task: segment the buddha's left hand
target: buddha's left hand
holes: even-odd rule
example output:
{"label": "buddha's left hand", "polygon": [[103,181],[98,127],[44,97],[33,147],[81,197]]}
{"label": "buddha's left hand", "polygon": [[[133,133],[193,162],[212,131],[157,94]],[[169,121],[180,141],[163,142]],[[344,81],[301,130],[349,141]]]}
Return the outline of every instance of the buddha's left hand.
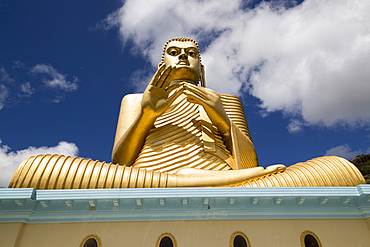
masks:
{"label": "buddha's left hand", "polygon": [[221,100],[220,96],[212,90],[204,87],[199,87],[189,83],[184,83],[183,85],[184,89],[183,93],[187,96],[187,100],[192,103],[198,104],[203,106],[209,117],[214,125],[218,128],[220,132],[224,137],[228,135],[230,128],[230,120],[225,111]]}

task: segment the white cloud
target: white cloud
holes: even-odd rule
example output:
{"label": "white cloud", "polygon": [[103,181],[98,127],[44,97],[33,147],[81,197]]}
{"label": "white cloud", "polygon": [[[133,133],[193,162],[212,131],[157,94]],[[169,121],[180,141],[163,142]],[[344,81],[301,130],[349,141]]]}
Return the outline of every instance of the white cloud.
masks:
{"label": "white cloud", "polygon": [[9,82],[14,82],[14,79],[11,78],[7,72],[3,67],[0,67],[0,82],[6,82],[11,83]]}
{"label": "white cloud", "polygon": [[235,94],[240,94],[242,87],[262,101],[261,106],[265,112],[282,111],[289,116],[301,118],[306,125],[322,125],[331,126],[338,124],[359,126],[370,124],[370,118],[370,61],[370,2],[366,0],[307,0],[295,7],[287,9],[263,3],[253,10],[242,9],[240,1],[183,0],[179,1],[163,0],[152,1],[138,0],[127,0],[118,11],[108,16],[107,21],[111,26],[118,25],[121,38],[124,44],[128,41],[133,41],[135,52],[149,59],[154,68],[159,63],[164,42],[172,37],[187,36],[197,39],[199,43],[207,44],[202,55],[202,60],[206,67],[206,77],[207,85],[219,92]]}
{"label": "white cloud", "polygon": [[[6,104],[9,105],[21,102],[26,98],[29,103],[31,96],[37,96],[33,98],[47,102],[58,103],[64,100],[66,92],[72,92],[78,90],[78,78],[74,75],[72,80],[67,80],[66,75],[63,74],[57,71],[53,66],[44,64],[38,64],[29,69],[26,65],[20,61],[14,61],[13,63],[12,70],[7,71],[4,67],[0,65],[0,111]],[[45,94],[38,93],[46,90],[50,91]],[[15,74],[17,80],[12,79]],[[40,78],[33,78],[35,75]]]}
{"label": "white cloud", "polygon": [[21,91],[24,94],[28,96],[29,96],[35,93],[35,89],[30,86],[32,85],[28,82],[25,83],[20,85]]}
{"label": "white cloud", "polygon": [[289,133],[297,133],[301,131],[302,131],[302,129],[304,125],[302,122],[296,119],[292,119],[287,127]]}
{"label": "white cloud", "polygon": [[45,76],[42,80],[45,84],[47,86],[53,88],[57,88],[61,89],[65,91],[74,91],[78,89],[78,84],[75,82],[78,82],[77,76],[76,78],[75,76],[73,82],[67,81],[66,76],[61,73],[60,73],[50,65],[42,64],[36,64],[31,70],[32,73],[37,74],[43,74],[47,76],[47,79]]}
{"label": "white cloud", "polygon": [[14,78],[13,80],[5,69],[6,68],[0,67],[0,82],[1,82],[5,83],[3,84],[0,84],[0,111],[5,105],[5,103],[8,98],[10,94],[9,88],[6,86],[4,84],[11,84],[14,82]]}
{"label": "white cloud", "polygon": [[[353,158],[363,153],[361,150],[354,151],[350,148],[348,144],[344,144],[344,145],[337,146],[330,149],[326,151],[325,155],[330,156],[339,156],[344,158],[349,159]],[[366,151],[369,152],[369,149]]]}
{"label": "white cloud", "polygon": [[0,187],[7,187],[15,171],[23,160],[31,156],[34,156],[40,154],[62,154],[68,156],[77,156],[79,151],[77,146],[73,143],[70,143],[62,141],[56,146],[52,147],[33,147],[31,146],[26,149],[22,150],[14,151],[10,151],[10,147],[1,143],[3,142],[0,139],[0,171],[1,169],[0,178]]}
{"label": "white cloud", "polygon": [[9,92],[8,88],[4,85],[0,84],[0,110],[4,107],[5,103],[6,100],[9,94]]}

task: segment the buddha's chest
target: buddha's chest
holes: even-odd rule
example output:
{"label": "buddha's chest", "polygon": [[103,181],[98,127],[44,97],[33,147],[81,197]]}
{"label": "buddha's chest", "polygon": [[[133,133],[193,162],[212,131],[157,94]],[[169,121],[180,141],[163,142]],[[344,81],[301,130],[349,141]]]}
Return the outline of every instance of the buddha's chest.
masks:
{"label": "buddha's chest", "polygon": [[214,170],[230,170],[229,166],[225,161],[230,153],[228,152],[216,127],[213,126],[200,105],[187,102],[185,97],[180,96],[162,116],[158,117],[153,128],[147,137],[143,148],[133,166],[139,166],[146,169],[167,172],[174,172],[181,168],[186,167]]}

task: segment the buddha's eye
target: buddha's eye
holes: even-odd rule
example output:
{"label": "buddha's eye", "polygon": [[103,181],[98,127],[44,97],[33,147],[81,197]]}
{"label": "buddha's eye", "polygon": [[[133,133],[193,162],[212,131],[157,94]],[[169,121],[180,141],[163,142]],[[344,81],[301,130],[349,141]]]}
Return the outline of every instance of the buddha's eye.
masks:
{"label": "buddha's eye", "polygon": [[178,54],[178,53],[177,49],[171,48],[169,49],[168,49],[167,53],[172,56],[177,56]]}
{"label": "buddha's eye", "polygon": [[188,51],[187,54],[192,57],[196,57],[197,53],[197,52],[192,49]]}

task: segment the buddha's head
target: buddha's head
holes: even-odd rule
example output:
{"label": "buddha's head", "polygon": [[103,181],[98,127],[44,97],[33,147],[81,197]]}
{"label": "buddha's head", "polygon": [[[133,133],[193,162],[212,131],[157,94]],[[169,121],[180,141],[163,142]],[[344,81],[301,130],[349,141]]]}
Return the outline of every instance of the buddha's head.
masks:
{"label": "buddha's head", "polygon": [[192,83],[197,85],[200,79],[202,86],[204,86],[204,67],[201,63],[200,55],[198,46],[196,42],[192,39],[188,38],[172,38],[165,44],[162,56],[162,62],[158,65],[166,64],[166,66],[176,66],[175,70],[171,73],[173,74],[172,80],[184,80]]}

